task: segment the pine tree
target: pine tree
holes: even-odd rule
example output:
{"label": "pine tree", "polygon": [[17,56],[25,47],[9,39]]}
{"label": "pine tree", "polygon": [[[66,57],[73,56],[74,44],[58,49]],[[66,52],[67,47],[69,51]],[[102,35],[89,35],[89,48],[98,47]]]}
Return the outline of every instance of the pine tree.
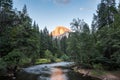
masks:
{"label": "pine tree", "polygon": [[7,11],[10,11],[12,9],[13,5],[13,1],[11,0],[0,0],[0,9]]}
{"label": "pine tree", "polygon": [[119,15],[120,13],[120,3],[119,1],[118,10]]}
{"label": "pine tree", "polygon": [[60,43],[60,49],[65,55],[67,52],[67,37],[65,36],[61,38]]}
{"label": "pine tree", "polygon": [[12,0],[1,0],[0,3],[0,56],[4,56],[8,54],[8,51],[9,53],[12,49],[12,47],[10,45],[10,40],[11,42],[10,37],[11,37],[10,32],[14,26],[13,23],[14,23],[14,19],[16,15],[14,11],[12,11]]}
{"label": "pine tree", "polygon": [[44,54],[46,50],[50,50],[52,53],[52,38],[49,34],[49,32],[47,28],[45,27],[44,29],[40,31],[40,56],[43,57],[44,57]]}
{"label": "pine tree", "polygon": [[93,22],[92,26],[95,28],[93,29],[100,29],[105,26],[107,25],[109,27],[112,22],[113,24],[114,20],[114,14],[116,13],[115,0],[101,0],[101,2],[98,6],[97,10],[97,14],[95,15],[94,16],[94,17],[92,24]]}

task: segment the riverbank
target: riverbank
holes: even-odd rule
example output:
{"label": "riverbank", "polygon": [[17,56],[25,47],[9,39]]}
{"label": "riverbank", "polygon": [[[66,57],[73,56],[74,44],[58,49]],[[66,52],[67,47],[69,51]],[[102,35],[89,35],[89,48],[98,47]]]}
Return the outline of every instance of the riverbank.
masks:
{"label": "riverbank", "polygon": [[120,70],[118,71],[106,71],[100,70],[86,69],[78,69],[74,68],[74,70],[82,74],[84,75],[82,76],[89,76],[101,79],[102,80],[120,80]]}

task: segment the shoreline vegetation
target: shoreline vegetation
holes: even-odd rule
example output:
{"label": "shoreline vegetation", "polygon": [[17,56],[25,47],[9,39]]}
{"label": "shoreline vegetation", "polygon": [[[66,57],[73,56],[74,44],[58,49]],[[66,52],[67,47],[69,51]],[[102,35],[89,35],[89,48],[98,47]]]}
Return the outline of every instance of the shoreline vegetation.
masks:
{"label": "shoreline vegetation", "polygon": [[[84,76],[82,77],[89,77],[87,76],[94,78],[96,78],[102,80],[120,80],[120,70],[109,71],[105,70],[95,69],[91,69],[87,68],[89,69],[83,67],[81,68],[82,65],[80,66],[73,65],[73,67],[72,65],[70,69],[74,70],[76,72],[80,73],[80,74]],[[11,73],[10,71],[10,75],[7,71],[7,74],[2,76],[0,74],[0,77],[3,77],[5,79],[9,79],[13,80],[16,79],[16,74],[20,71],[22,67],[21,68],[16,66],[16,67]],[[55,63],[54,62],[50,62],[50,60],[44,59],[38,59],[40,60],[36,61],[36,64],[34,65],[23,66],[26,67],[38,65],[45,64]],[[58,59],[57,58],[56,62],[64,62],[62,60]]]}
{"label": "shoreline vegetation", "polygon": [[90,77],[97,78],[103,80],[120,80],[120,70],[116,71],[118,70],[112,71],[101,70],[91,69],[85,69],[83,68],[79,69],[81,68],[77,69],[77,67],[75,67],[72,69],[76,72],[78,72],[84,76],[82,77],[88,76],[92,76]]}
{"label": "shoreline vegetation", "polygon": [[36,64],[33,64],[28,61],[29,62],[21,66],[10,66],[5,69],[1,70],[3,69],[0,69],[0,80],[3,79],[3,80],[8,79],[12,80],[16,79],[16,74],[20,72],[18,71],[21,71],[22,68],[26,68],[32,66],[44,64],[48,64],[58,62],[62,62],[62,60],[57,58],[52,62],[52,60],[43,58],[41,59],[37,59],[35,63]]}

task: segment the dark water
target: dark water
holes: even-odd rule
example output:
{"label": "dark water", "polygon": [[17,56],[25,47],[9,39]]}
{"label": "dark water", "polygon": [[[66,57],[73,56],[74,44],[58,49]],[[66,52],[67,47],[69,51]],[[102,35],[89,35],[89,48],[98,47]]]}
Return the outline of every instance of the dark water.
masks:
{"label": "dark water", "polygon": [[[22,71],[17,74],[17,76],[16,80],[100,80],[98,79],[97,79],[89,77],[84,77],[80,74],[75,72],[72,70],[68,69],[68,67],[69,67],[74,63],[62,62],[60,63],[48,64],[33,66],[28,68],[24,68]],[[66,68],[61,68],[64,67]]]}

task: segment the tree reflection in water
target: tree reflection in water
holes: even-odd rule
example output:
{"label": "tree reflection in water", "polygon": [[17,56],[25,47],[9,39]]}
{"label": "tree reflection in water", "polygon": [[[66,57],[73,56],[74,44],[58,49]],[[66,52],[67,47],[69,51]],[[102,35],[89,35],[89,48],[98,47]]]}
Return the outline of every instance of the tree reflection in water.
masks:
{"label": "tree reflection in water", "polygon": [[67,80],[67,78],[65,74],[63,73],[62,69],[58,68],[56,68],[52,70],[52,72],[50,80]]}

